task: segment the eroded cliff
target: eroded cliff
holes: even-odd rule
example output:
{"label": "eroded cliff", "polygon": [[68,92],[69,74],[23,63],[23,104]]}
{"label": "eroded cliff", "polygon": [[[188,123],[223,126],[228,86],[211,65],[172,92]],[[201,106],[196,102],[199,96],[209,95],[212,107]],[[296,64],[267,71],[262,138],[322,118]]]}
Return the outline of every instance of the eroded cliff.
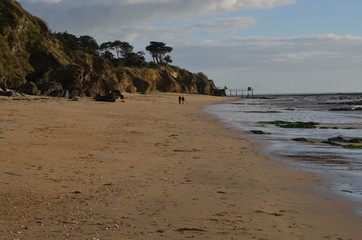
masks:
{"label": "eroded cliff", "polygon": [[[92,96],[114,90],[133,92],[150,92],[154,91],[175,92],[180,92],[212,95],[217,91],[214,82],[201,73],[196,74],[174,66],[165,66],[155,65],[151,68],[141,67],[116,67],[109,61],[101,56],[89,54],[79,50],[75,51],[71,50],[56,38],[50,31],[46,23],[42,20],[25,11],[18,2],[11,0],[1,0],[0,5],[0,82],[10,88],[20,88],[25,85],[31,83],[40,89],[45,85],[54,82],[58,83],[72,95],[86,96]],[[44,91],[29,92],[43,94]]]}

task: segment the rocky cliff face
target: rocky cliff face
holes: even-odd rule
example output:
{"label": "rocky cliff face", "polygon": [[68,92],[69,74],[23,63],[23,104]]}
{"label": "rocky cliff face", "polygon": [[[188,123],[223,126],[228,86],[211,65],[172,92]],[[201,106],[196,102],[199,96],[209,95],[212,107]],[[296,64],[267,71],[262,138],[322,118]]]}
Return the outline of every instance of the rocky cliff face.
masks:
{"label": "rocky cliff face", "polygon": [[20,88],[26,86],[37,87],[41,90],[29,93],[44,93],[43,89],[49,90],[45,85],[58,83],[72,95],[86,96],[92,96],[114,90],[133,92],[150,92],[154,91],[194,93],[211,95],[217,90],[213,81],[208,79],[203,73],[194,74],[174,66],[156,66],[152,68],[121,67],[116,68],[107,60],[99,56],[87,54],[81,51],[72,51],[53,36],[45,22],[25,11],[18,2],[11,0],[0,0],[0,82],[10,88]]}

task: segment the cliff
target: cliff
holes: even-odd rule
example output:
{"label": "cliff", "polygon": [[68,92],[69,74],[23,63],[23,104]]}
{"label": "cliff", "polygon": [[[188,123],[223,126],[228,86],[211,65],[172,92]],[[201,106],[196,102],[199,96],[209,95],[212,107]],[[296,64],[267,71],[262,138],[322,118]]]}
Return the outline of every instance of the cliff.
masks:
{"label": "cliff", "polygon": [[56,38],[50,31],[46,23],[37,17],[33,16],[23,9],[18,2],[11,0],[1,0],[0,5],[0,83],[10,88],[23,89],[29,89],[29,86],[38,90],[23,90],[29,94],[44,94],[49,91],[49,84],[57,83],[58,88],[66,89],[72,96],[93,96],[113,90],[132,92],[150,92],[154,91],[175,92],[180,92],[212,95],[217,92],[214,82],[201,73],[195,74],[175,66],[156,66],[152,68],[140,67],[114,67],[112,63],[101,56],[89,54],[79,50],[75,51],[71,50]]}

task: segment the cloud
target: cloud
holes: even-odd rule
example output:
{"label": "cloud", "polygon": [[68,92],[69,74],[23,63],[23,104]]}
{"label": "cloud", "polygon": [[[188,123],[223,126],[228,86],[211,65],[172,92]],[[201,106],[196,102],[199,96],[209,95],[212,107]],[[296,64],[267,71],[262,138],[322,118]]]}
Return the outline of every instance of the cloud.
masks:
{"label": "cloud", "polygon": [[35,2],[50,3],[58,3],[64,0],[28,0],[33,3]]}
{"label": "cloud", "polygon": [[280,6],[292,4],[294,4],[297,2],[294,0],[224,0],[222,1],[205,1],[205,8],[212,11],[226,10],[230,11],[235,10],[260,9],[265,8],[274,8]]}
{"label": "cloud", "polygon": [[196,30],[201,31],[206,34],[222,34],[235,32],[239,30],[243,30],[247,29],[256,24],[256,19],[251,17],[235,17],[233,18],[225,18],[207,21],[202,21],[190,27],[195,29]]}
{"label": "cloud", "polygon": [[295,4],[297,0],[206,0],[202,1],[196,0],[20,0],[21,3],[31,2],[33,3],[37,2],[50,3],[60,3],[60,2],[70,5],[68,6],[80,5],[84,6],[99,5],[119,6],[136,5],[166,5],[175,6],[182,5],[187,6],[189,5],[194,7],[197,6],[203,8],[198,10],[202,10],[206,11],[233,10],[257,9],[266,8],[273,8],[284,5]]}
{"label": "cloud", "polygon": [[36,2],[51,3],[57,3],[62,1],[64,0],[30,0],[28,1],[33,3]]}
{"label": "cloud", "polygon": [[202,41],[197,35],[220,35],[224,39],[236,35],[241,31],[248,28],[256,23],[256,19],[249,17],[237,17],[233,18],[224,18],[207,21],[203,21],[195,24],[189,23],[180,24],[177,26],[172,25],[172,24],[160,27],[158,26],[145,24],[139,25],[132,25],[114,28],[112,31],[114,33],[107,36],[108,40],[113,40],[122,35],[122,40],[130,42],[134,44],[141,44],[153,40],[162,41],[176,45],[183,45],[186,43],[191,45],[195,42],[209,42],[207,41]]}
{"label": "cloud", "polygon": [[[321,35],[293,37],[237,37],[221,42],[204,42],[200,43],[194,42],[193,46],[178,46],[175,50],[175,62],[179,62],[187,68],[194,69],[193,65],[212,71],[217,68],[219,72],[225,66],[226,71],[231,69],[241,71],[247,69],[247,71],[282,71],[305,70],[312,71],[316,69],[322,70],[335,69],[360,69],[362,62],[362,56],[359,54],[362,48],[362,37],[346,35],[322,34]],[[189,64],[187,59],[192,59],[192,64]]]}
{"label": "cloud", "polygon": [[195,72],[204,72],[221,87],[225,85],[231,88],[244,88],[250,86],[260,85],[256,91],[261,92],[320,92],[357,91],[362,88],[360,77],[362,73],[362,57],[360,53],[362,48],[362,37],[347,35],[322,34],[311,36],[279,37],[236,37],[220,42],[213,41],[205,42],[195,42],[191,45],[177,45],[171,55],[175,64]]}
{"label": "cloud", "polygon": [[350,35],[322,34],[309,36],[279,37],[251,36],[247,37],[243,36],[245,31],[257,26],[256,30],[268,25],[264,23],[259,24],[259,19],[246,16],[243,11],[253,9],[269,9],[298,3],[296,0],[121,0],[19,0],[24,7],[33,14],[45,19],[52,30],[59,31],[67,31],[76,35],[91,35],[97,39],[99,43],[114,40],[128,41],[135,46],[137,51],[143,50],[149,41],[162,41],[175,48],[171,55],[175,64],[195,72],[205,72],[208,76],[217,81],[218,85],[229,85],[234,82],[236,86],[241,86],[240,81],[246,82],[259,80],[264,81],[263,85],[278,92],[279,83],[286,87],[292,80],[298,91],[301,86],[297,83],[304,84],[310,78],[310,86],[316,87],[314,83],[323,79],[326,84],[332,77],[337,86],[339,79],[350,80],[351,89],[356,89],[352,83],[360,82],[362,59],[360,53],[362,49],[362,37]]}
{"label": "cloud", "polygon": [[[32,13],[46,20],[51,29],[58,31],[66,31],[77,34],[88,34],[96,37],[113,33],[115,29],[120,28],[134,24],[141,25],[143,24],[166,23],[174,21],[190,21],[195,18],[202,16],[218,15],[227,12],[234,12],[249,9],[255,9],[272,8],[296,3],[296,0],[207,0],[203,1],[197,0],[29,0],[20,0],[23,6]],[[242,19],[239,28],[251,23],[246,23],[246,19]],[[209,29],[208,33],[218,33],[221,29]],[[224,24],[228,24],[225,20]]]}

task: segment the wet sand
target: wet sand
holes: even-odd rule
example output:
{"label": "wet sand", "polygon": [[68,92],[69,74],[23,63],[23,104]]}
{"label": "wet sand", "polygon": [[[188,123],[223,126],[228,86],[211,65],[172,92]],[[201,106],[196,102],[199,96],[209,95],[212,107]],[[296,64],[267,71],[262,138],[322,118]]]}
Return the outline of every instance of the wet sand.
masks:
{"label": "wet sand", "polygon": [[362,235],[362,218],[353,214],[351,204],[331,198],[318,192],[323,186],[323,182],[311,174],[291,170],[281,162],[261,153],[258,145],[245,139],[241,134],[219,123],[211,116],[201,110],[203,105],[225,100],[227,98],[193,95],[185,95],[186,101],[184,105],[178,104],[177,94],[158,93],[149,95],[127,94],[124,102],[109,103],[95,102],[89,99],[78,103],[64,99],[33,97],[17,99],[0,97],[0,239],[193,239],[351,239],[359,240]]}

